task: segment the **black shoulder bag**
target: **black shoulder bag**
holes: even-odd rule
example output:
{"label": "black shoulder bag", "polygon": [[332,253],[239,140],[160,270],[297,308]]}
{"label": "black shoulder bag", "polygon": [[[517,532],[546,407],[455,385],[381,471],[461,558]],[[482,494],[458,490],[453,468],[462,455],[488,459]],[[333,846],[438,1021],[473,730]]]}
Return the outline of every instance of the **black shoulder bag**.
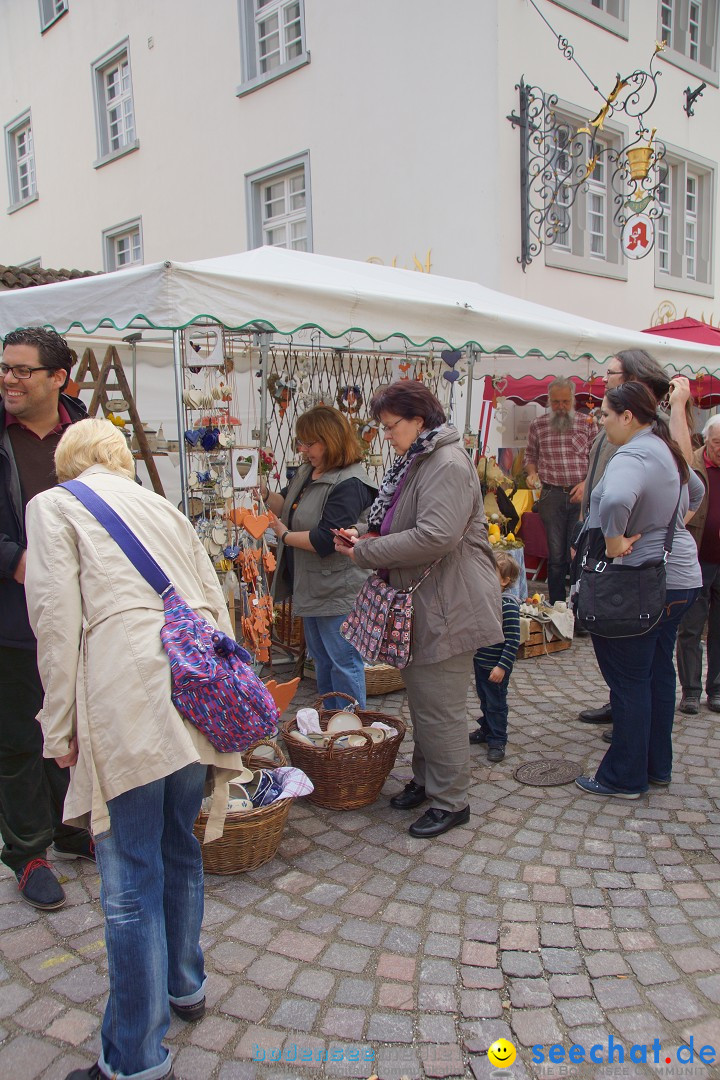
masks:
{"label": "black shoulder bag", "polygon": [[681,481],[678,500],[665,536],[663,558],[659,561],[636,565],[619,564],[604,556],[604,538],[600,529],[588,529],[583,539],[587,540],[582,558],[576,598],[576,616],[578,623],[592,634],[605,638],[635,637],[646,634],[656,626],[662,616],[666,595],[666,561],[672,550],[677,517],[683,486]]}

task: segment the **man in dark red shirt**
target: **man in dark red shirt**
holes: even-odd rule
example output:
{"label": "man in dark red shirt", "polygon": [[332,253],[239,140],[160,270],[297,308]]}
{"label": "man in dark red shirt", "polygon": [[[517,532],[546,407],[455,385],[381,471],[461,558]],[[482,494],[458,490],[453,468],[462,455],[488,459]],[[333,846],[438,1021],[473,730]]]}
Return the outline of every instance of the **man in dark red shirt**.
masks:
{"label": "man in dark red shirt", "polygon": [[703,586],[699,595],[680,623],[677,647],[678,673],[682,688],[682,699],[678,709],[685,714],[696,715],[699,711],[702,682],[702,654],[701,641],[706,622],[708,623],[706,650],[706,672],[705,685],[708,707],[714,712],[720,712],[720,416],[714,415],[707,423],[703,432],[705,443],[693,456],[692,467],[703,482],[706,490],[705,498],[687,527],[698,545],[698,553],[703,579]]}
{"label": "man in dark red shirt", "polygon": [[60,760],[43,759],[42,731],[36,717],[43,703],[43,690],[37,666],[36,643],[28,620],[24,587],[26,554],[25,507],[33,496],[55,485],[54,452],[65,428],[86,415],[83,404],[62,394],[74,359],[65,341],[55,332],[33,327],[12,332],[5,339],[0,370],[0,830],[4,844],[0,859],[15,872],[23,899],[35,907],[46,910],[63,906],[66,894],[44,858],[51,842],[55,858],[93,858],[91,841],[87,832],[62,825],[62,810],[70,779]]}

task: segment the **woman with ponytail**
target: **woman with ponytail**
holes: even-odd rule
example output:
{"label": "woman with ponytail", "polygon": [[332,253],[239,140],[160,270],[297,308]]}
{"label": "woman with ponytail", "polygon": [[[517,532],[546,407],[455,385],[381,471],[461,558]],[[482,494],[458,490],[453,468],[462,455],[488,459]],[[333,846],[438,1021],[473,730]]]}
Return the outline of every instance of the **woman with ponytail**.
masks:
{"label": "woman with ponytail", "polygon": [[588,527],[602,529],[607,557],[629,566],[662,561],[668,524],[676,513],[673,547],[666,566],[666,604],[661,619],[651,631],[641,636],[617,638],[591,637],[600,669],[609,686],[613,721],[612,743],[593,778],[581,777],[575,783],[587,793],[633,799],[647,792],[649,784],[665,786],[670,783],[672,767],[672,728],[674,719],[676,678],[673,655],[679,619],[695,600],[702,582],[696,546],[685,525],[702,501],[704,486],[689,468],[679,446],[672,440],[666,419],[658,410],[655,397],[645,384],[631,380],[606,391],[602,407],[606,437],[617,449],[591,496]]}

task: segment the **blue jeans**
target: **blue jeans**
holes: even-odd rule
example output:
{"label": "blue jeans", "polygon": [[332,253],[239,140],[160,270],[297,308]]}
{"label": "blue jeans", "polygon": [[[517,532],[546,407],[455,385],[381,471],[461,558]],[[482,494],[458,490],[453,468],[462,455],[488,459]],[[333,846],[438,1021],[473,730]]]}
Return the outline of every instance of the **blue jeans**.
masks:
{"label": "blue jeans", "polygon": [[508,704],[507,700],[509,679],[508,672],[501,683],[494,683],[489,680],[490,669],[482,668],[474,659],[475,682],[477,694],[480,700],[483,714],[478,721],[481,731],[485,736],[487,747],[495,747],[504,748],[507,742],[508,712]]}
{"label": "blue jeans", "polygon": [[[304,634],[309,655],[314,659],[319,694],[328,694],[334,691],[346,694],[357,700],[360,708],[365,708],[366,702],[364,663],[358,652],[340,634],[339,630],[347,615],[303,617]],[[325,703],[326,708],[342,708],[348,704],[341,699],[332,699]]]}
{"label": "blue jeans", "polygon": [[601,672],[609,687],[613,722],[612,742],[596,773],[597,782],[617,791],[629,793],[647,792],[649,778],[662,781],[670,780],[672,769],[672,732],[675,708],[676,677],[673,654],[680,620],[693,603],[700,589],[696,588],[688,590],[667,590],[665,609],[660,621],[649,633],[642,636],[608,639],[592,635],[592,641]]}
{"label": "blue jeans", "polygon": [[206,978],[199,940],[204,907],[203,874],[200,846],[191,829],[201,806],[207,766],[193,763],[160,780],[138,787],[109,801],[111,828],[95,837],[109,968],[110,992],[102,1026],[102,1052],[98,1063],[103,1075],[136,1080],[159,1080],[171,1071],[170,1052],[161,1044],[170,1023],[169,1003],[192,1005],[203,999]]}

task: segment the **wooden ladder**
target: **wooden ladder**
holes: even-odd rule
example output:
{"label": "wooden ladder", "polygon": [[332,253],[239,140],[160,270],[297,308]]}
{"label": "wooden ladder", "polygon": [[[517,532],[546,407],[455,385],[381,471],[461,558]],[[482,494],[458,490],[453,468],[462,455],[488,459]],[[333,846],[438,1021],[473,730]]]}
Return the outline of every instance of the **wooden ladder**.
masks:
{"label": "wooden ladder", "polygon": [[[133,396],[119,355],[115,346],[109,345],[101,365],[99,365],[92,348],[88,347],[84,351],[73,380],[79,390],[92,390],[93,394],[88,409],[88,417],[96,417],[100,407],[106,419],[110,412],[108,391],[116,391],[127,402],[130,419],[139,449],[137,456],[145,463],[154,491],[165,497],[164,489],[155,464],[153,453],[150,449],[145,431],[139,416]],[[113,375],[115,379],[114,383],[108,382]]]}

